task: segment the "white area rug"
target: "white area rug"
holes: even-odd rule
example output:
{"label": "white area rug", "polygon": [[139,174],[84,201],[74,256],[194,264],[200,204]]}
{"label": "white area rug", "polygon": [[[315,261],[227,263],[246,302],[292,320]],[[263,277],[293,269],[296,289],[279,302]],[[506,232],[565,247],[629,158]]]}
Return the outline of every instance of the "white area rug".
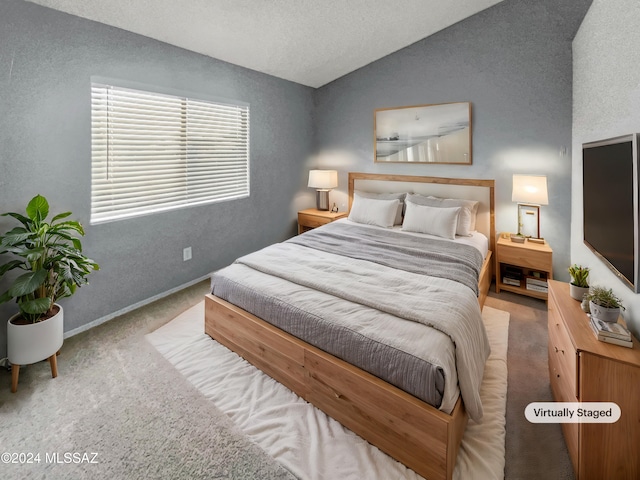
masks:
{"label": "white area rug", "polygon": [[[246,435],[295,475],[303,480],[354,479],[382,480],[423,478],[365,441],[226,348],[204,334],[204,302],[201,302],[156,331],[145,337],[198,389],[237,424]],[[479,424],[469,421],[457,459],[454,479],[492,480],[504,478],[505,446],[505,416],[507,385],[507,353],[509,313],[485,306],[483,315],[492,351],[487,363],[481,390],[484,413],[483,421]]]}

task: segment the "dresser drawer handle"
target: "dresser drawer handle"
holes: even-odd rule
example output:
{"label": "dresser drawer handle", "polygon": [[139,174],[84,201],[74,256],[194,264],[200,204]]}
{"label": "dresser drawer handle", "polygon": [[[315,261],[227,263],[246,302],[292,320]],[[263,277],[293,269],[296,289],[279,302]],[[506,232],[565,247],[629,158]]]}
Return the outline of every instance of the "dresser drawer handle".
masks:
{"label": "dresser drawer handle", "polygon": [[557,352],[558,354],[558,350],[559,351],[557,347],[554,346],[556,354]]}

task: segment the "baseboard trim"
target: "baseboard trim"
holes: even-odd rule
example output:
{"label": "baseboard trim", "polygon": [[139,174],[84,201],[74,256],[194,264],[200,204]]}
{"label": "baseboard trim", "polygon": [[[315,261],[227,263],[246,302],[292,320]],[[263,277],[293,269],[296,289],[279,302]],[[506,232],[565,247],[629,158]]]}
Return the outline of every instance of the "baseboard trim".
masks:
{"label": "baseboard trim", "polygon": [[64,333],[64,339],[66,339],[95,327],[115,318],[168,296],[179,291],[201,282],[211,277],[211,273],[176,287],[141,301],[95,320],[89,323],[76,328]]}

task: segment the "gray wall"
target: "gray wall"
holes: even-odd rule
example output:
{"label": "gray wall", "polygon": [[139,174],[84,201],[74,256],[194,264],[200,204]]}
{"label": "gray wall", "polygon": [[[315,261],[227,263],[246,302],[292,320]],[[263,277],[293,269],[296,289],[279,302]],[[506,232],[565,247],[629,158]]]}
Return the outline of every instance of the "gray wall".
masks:
{"label": "gray wall", "polygon": [[[316,91],[316,127],[317,155],[309,160],[308,165],[339,169],[341,173],[339,190],[331,194],[342,206],[346,203],[346,171],[357,171],[496,179],[496,226],[498,231],[517,231],[517,207],[511,201],[512,175],[516,173],[548,175],[549,205],[541,208],[541,235],[546,237],[554,251],[554,276],[568,281],[571,171],[572,59],[571,43],[591,0],[507,0],[426,39],[375,62]],[[373,164],[373,110],[379,108],[460,101],[472,102],[473,166]]]}
{"label": "gray wall", "polygon": [[[285,238],[295,233],[295,198],[301,190],[307,173],[302,162],[313,148],[313,90],[308,88],[164,44],[150,39],[18,0],[1,0],[0,5],[0,212],[23,211],[29,199],[38,193],[48,197],[53,212],[72,211],[88,230],[84,242],[85,253],[100,263],[102,270],[90,276],[90,285],[81,289],[73,298],[61,301],[65,308],[65,330],[74,329],[203,276],[228,263],[240,255]],[[251,196],[247,199],[196,207],[90,227],[90,78],[93,74],[251,103]],[[14,304],[0,306],[0,319],[8,319],[16,308]],[[0,359],[6,355],[4,320],[0,329]],[[182,248],[193,247],[193,261],[182,262]],[[0,231],[6,231],[13,223],[1,217]],[[8,281],[0,279],[0,290],[5,291]]]}
{"label": "gray wall", "polygon": [[[336,168],[341,172],[340,187],[331,197],[344,206],[347,171],[366,171],[497,179],[497,230],[512,231],[516,229],[516,206],[510,201],[512,173],[548,174],[551,205],[542,208],[542,233],[554,249],[555,276],[567,280],[571,187],[572,39],[591,0],[509,0],[316,90],[291,83],[174,47],[143,37],[18,0],[1,0],[0,13],[0,212],[20,210],[36,192],[48,197],[54,211],[70,210],[87,228],[84,251],[99,262],[103,269],[91,277],[91,284],[64,302],[67,332],[200,277],[244,253],[285,238],[295,232],[295,211],[313,205],[313,193],[305,185],[308,168]],[[96,226],[89,226],[90,184],[90,135],[89,82],[92,74],[243,101],[251,103],[251,198],[192,208]],[[377,165],[373,163],[373,111],[377,108],[470,100],[473,106],[473,166],[416,165]],[[194,260],[182,263],[182,248],[192,245]],[[16,306],[0,305],[0,318],[8,318]],[[5,356],[4,328],[0,328],[0,357]],[[11,226],[7,219],[0,219],[0,232]]]}
{"label": "gray wall", "polygon": [[623,314],[636,336],[640,335],[640,297],[625,286],[583,243],[582,160],[581,145],[585,143],[640,132],[640,29],[640,3],[636,0],[594,0],[592,5],[573,43],[574,55],[573,157],[572,221],[571,236],[571,261],[590,267],[590,284],[605,286],[612,289],[624,302],[626,310]]}

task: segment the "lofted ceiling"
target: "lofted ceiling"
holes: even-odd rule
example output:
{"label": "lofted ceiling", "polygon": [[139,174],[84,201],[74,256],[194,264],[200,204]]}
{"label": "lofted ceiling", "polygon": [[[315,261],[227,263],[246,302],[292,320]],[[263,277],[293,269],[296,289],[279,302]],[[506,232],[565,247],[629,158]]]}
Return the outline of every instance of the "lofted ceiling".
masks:
{"label": "lofted ceiling", "polygon": [[123,29],[202,54],[308,86],[317,88],[498,3],[503,0],[229,0],[28,0],[34,3]]}

